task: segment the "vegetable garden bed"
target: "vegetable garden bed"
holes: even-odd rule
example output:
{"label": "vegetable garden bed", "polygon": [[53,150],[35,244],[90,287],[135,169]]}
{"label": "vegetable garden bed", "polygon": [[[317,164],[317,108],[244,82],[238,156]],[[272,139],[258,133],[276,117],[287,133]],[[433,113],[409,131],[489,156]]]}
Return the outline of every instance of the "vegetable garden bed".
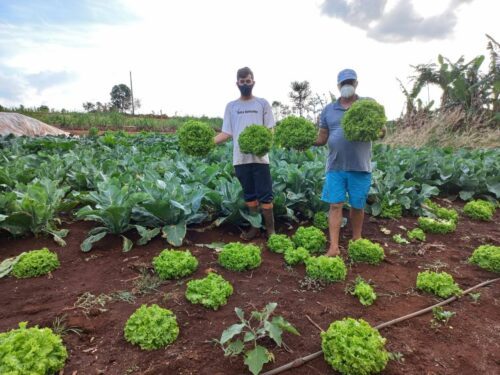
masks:
{"label": "vegetable garden bed", "polygon": [[[286,268],[282,255],[266,250],[264,238],[254,241],[264,248],[262,265],[253,271],[233,272],[218,266],[215,250],[195,244],[238,241],[238,229],[231,225],[203,232],[189,231],[186,238],[191,245],[185,246],[201,263],[195,274],[183,279],[163,282],[153,293],[141,295],[137,285],[143,267],[151,267],[151,260],[167,247],[163,239],[156,238],[146,245],[125,253],[121,252],[122,242],[120,236],[108,236],[96,245],[91,253],[82,253],[79,247],[93,223],[79,222],[63,226],[71,231],[66,238],[67,247],[59,247],[49,238],[33,238],[11,239],[4,233],[0,233],[1,259],[17,255],[22,251],[47,247],[58,254],[62,266],[47,277],[28,279],[0,278],[0,332],[17,327],[18,322],[29,321],[29,325],[53,327],[55,318],[64,316],[68,333],[62,337],[69,354],[64,374],[238,374],[249,373],[241,358],[228,359],[211,340],[219,337],[224,329],[235,322],[234,308],[239,307],[246,311],[261,309],[269,302],[278,302],[276,313],[283,316],[299,330],[302,336],[286,335],[284,340],[293,353],[281,348],[273,348],[277,362],[264,366],[267,370],[320,349],[319,331],[306,318],[306,314],[325,330],[331,322],[348,316],[365,319],[373,326],[433,304],[439,300],[431,295],[415,291],[416,274],[425,269],[448,271],[463,289],[498,275],[465,262],[474,249],[484,243],[500,245],[499,213],[492,222],[475,222],[461,216],[456,232],[451,235],[428,234],[426,242],[400,246],[392,241],[392,234],[405,232],[399,227],[413,228],[416,221],[413,217],[395,221],[367,217],[364,234],[374,242],[385,244],[386,259],[378,266],[359,263],[350,265],[346,282],[331,284],[320,290],[304,280],[304,266]],[[381,335],[387,338],[387,350],[403,355],[400,361],[391,360],[383,374],[495,374],[498,369],[500,333],[498,327],[500,300],[500,289],[498,283],[479,290],[481,296],[476,303],[468,295],[446,307],[457,314],[446,325],[432,326],[430,313],[381,330]],[[180,329],[179,338],[169,348],[144,352],[124,340],[123,331],[126,320],[142,303],[157,304],[171,310],[176,314]],[[215,311],[191,304],[184,297],[187,280],[203,277],[207,268],[214,269],[233,285],[235,291],[226,305]],[[355,296],[345,293],[345,288],[359,275],[373,282],[378,297],[372,306],[363,307]],[[322,358],[286,372],[290,374],[335,374]],[[125,291],[136,294],[134,303],[101,297],[99,301],[107,301],[104,305],[83,303],[82,295],[89,293],[97,297]],[[341,245],[345,248],[351,231],[346,227],[342,232]],[[295,231],[284,225],[279,228],[280,232],[291,235]],[[389,229],[391,234],[381,233],[381,228]],[[71,328],[82,330],[77,335]]]}

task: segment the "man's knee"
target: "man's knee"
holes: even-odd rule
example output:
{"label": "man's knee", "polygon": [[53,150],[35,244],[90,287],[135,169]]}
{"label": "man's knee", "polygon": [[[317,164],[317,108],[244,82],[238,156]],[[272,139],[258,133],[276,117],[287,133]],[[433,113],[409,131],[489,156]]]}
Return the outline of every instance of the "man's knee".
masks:
{"label": "man's knee", "polygon": [[333,211],[337,211],[342,210],[344,203],[333,203],[335,204],[330,204],[330,210]]}

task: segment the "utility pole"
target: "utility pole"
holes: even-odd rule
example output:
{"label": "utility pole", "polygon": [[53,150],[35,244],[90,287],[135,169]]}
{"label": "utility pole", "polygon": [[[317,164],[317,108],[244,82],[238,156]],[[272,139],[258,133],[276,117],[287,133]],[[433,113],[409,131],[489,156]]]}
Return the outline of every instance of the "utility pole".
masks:
{"label": "utility pole", "polygon": [[132,109],[132,115],[134,115],[134,98],[133,93],[132,78],[132,74],[130,70],[130,85],[131,93]]}

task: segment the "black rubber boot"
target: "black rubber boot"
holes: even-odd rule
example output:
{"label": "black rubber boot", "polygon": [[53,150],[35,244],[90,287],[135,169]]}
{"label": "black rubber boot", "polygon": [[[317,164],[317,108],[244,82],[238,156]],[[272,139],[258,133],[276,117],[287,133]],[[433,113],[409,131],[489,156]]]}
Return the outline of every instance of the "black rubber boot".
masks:
{"label": "black rubber boot", "polygon": [[[260,228],[258,228],[251,226],[251,228],[247,231],[242,233],[240,237],[242,239],[246,241],[249,241],[259,236],[260,232]],[[255,216],[260,215],[260,211],[258,206],[254,206],[256,207],[248,207],[249,213],[251,216]]]}
{"label": "black rubber boot", "polygon": [[271,207],[269,208],[264,208],[262,209],[262,213],[266,230],[267,235],[268,237],[275,233],[274,217],[273,208]]}

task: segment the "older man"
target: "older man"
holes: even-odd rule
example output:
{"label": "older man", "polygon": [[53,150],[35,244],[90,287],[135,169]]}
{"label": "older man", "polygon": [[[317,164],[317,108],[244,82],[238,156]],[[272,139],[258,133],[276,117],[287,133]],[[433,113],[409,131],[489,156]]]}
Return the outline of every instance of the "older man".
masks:
{"label": "older man", "polygon": [[341,97],[335,102],[328,104],[321,113],[319,133],[315,145],[324,145],[328,143],[329,151],[326,169],[326,178],[321,199],[330,204],[329,221],[330,246],[326,255],[331,256],[339,255],[339,237],[342,218],[342,210],[347,194],[349,198],[350,210],[350,217],[352,225],[352,235],[354,240],[361,238],[365,205],[371,183],[371,142],[352,142],[345,139],[341,123],[341,119],[353,103],[360,98],[356,93],[358,83],[356,71],[350,69],[344,69],[338,73],[337,84]]}

